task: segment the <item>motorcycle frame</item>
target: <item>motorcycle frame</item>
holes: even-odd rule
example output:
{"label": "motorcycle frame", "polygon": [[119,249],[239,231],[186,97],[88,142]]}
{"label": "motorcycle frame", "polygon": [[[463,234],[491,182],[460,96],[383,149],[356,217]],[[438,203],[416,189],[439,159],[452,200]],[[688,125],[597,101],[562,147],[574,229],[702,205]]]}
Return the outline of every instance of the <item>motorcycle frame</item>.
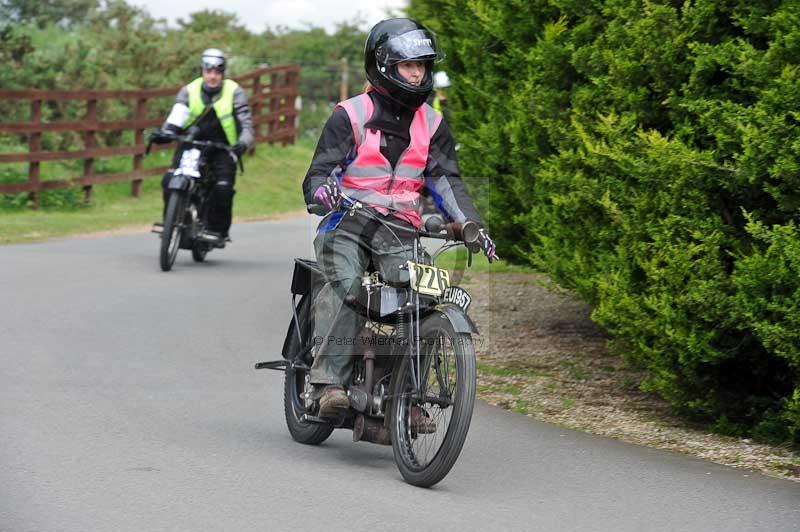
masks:
{"label": "motorcycle frame", "polygon": [[[202,149],[199,164],[200,177],[182,175],[173,175],[168,182],[167,190],[171,192],[178,192],[184,194],[186,202],[184,205],[183,214],[178,221],[183,243],[184,236],[186,213],[194,204],[197,208],[197,227],[192,227],[193,231],[188,236],[187,240],[191,242],[195,240],[197,236],[206,226],[209,207],[208,202],[210,195],[211,189],[216,181],[216,176],[207,161],[206,149]],[[187,246],[180,246],[186,249]]]}
{"label": "motorcycle frame", "polygon": [[[399,317],[403,314],[409,317],[407,330],[409,335],[404,338],[395,338],[395,346],[407,346],[397,357],[393,356],[389,369],[392,374],[399,368],[403,357],[414,358],[411,367],[414,386],[413,394],[417,395],[422,392],[422,377],[418,370],[422,363],[421,342],[421,332],[425,323],[429,320],[440,316],[449,321],[455,332],[473,334],[479,332],[474,323],[462,309],[451,303],[438,303],[432,309],[426,309],[425,315],[421,317],[422,307],[420,293],[412,289],[410,283],[405,289],[407,293],[405,309],[400,309],[390,314]],[[287,371],[302,370],[308,372],[311,368],[302,360],[314,347],[313,341],[304,347],[297,305],[295,289],[296,282],[293,276],[293,292],[291,301],[294,329],[301,349],[290,359],[256,364],[256,369],[277,369]],[[417,231],[413,240],[413,250],[410,258],[415,262],[419,262],[424,257],[429,257],[431,263],[435,265],[435,259],[445,250],[462,245],[462,243],[451,243],[443,245],[432,255],[424,254],[425,250],[421,240],[422,235],[434,238],[443,238],[425,232]],[[402,242],[390,226],[379,217],[374,216],[357,202],[353,202],[350,207],[351,212],[357,210],[372,216],[385,226],[398,241]],[[376,382],[371,382],[373,374],[371,369],[366,371],[364,386],[370,398]],[[395,398],[391,396],[381,398],[386,404]],[[369,321],[381,323],[372,319],[368,311],[364,316]],[[365,364],[374,363],[374,359],[365,362]],[[307,264],[302,268],[310,268]]]}

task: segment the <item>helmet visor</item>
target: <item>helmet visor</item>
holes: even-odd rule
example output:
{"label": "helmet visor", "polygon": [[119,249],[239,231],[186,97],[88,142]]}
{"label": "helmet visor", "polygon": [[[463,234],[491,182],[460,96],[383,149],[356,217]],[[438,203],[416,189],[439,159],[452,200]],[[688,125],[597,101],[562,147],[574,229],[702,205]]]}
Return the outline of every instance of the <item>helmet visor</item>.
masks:
{"label": "helmet visor", "polygon": [[206,70],[212,70],[224,71],[225,67],[225,62],[224,58],[212,56],[202,56],[202,68]]}
{"label": "helmet visor", "polygon": [[384,44],[376,49],[376,58],[380,64],[391,65],[404,61],[419,61],[438,60],[442,58],[435,37],[431,32],[424,30],[414,30],[391,38]]}

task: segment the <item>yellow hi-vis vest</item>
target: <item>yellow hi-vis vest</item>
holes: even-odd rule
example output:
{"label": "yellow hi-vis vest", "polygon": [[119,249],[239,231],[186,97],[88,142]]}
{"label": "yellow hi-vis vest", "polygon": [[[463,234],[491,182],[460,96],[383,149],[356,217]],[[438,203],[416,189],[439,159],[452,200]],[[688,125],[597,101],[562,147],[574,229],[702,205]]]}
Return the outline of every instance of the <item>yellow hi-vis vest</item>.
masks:
{"label": "yellow hi-vis vest", "polygon": [[[233,106],[234,92],[239,87],[235,81],[227,79],[223,81],[223,85],[218,98],[211,104],[215,112],[225,134],[227,140],[230,145],[236,144],[238,137],[233,111]],[[188,124],[194,124],[205,111],[206,107],[203,102],[201,91],[202,91],[202,78],[198,78],[187,85],[189,114]]]}

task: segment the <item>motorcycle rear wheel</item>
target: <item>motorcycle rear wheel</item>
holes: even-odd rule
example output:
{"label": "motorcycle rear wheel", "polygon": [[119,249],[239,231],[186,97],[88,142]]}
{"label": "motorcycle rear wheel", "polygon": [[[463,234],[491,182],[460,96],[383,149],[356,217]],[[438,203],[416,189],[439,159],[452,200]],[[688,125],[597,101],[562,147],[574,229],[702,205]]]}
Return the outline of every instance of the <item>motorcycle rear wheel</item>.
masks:
{"label": "motorcycle rear wheel", "polygon": [[174,263],[180,245],[181,233],[181,227],[179,220],[183,212],[183,206],[184,202],[181,194],[177,192],[171,192],[168,199],[163,222],[160,247],[160,268],[165,272],[170,271]]}
{"label": "motorcycle rear wheel", "polygon": [[199,263],[204,261],[209,249],[205,243],[197,241],[193,243],[192,250],[192,257],[194,261]]}
{"label": "motorcycle rear wheel", "polygon": [[306,371],[293,368],[290,363],[286,366],[284,389],[284,410],[287,427],[293,439],[298,442],[309,445],[318,445],[325,441],[334,430],[333,426],[317,423],[302,421],[301,416],[306,413],[302,396],[305,390]]}
{"label": "motorcycle rear wheel", "polygon": [[[443,317],[425,321],[421,332],[420,359],[421,372],[417,366],[417,356],[405,356],[393,378],[390,427],[392,445],[396,464],[406,482],[419,487],[430,487],[442,480],[450,471],[461,452],[470,426],[476,391],[476,362],[474,348],[470,334],[455,332],[450,321]],[[423,434],[418,433],[412,420],[413,415],[424,415],[435,424],[435,432]],[[422,391],[416,391],[415,375],[419,372]]]}

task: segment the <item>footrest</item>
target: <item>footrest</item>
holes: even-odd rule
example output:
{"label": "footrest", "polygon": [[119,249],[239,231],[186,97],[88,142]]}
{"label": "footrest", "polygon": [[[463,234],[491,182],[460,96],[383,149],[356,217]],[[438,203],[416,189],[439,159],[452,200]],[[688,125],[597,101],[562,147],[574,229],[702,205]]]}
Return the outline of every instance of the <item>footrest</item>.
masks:
{"label": "footrest", "polygon": [[197,237],[197,239],[201,241],[212,245],[216,247],[224,247],[225,243],[224,239],[217,233],[209,231],[201,231]]}
{"label": "footrest", "polygon": [[151,229],[151,232],[154,233],[161,234],[163,231],[163,224],[161,223],[155,222],[157,223],[154,223]]}
{"label": "footrest", "polygon": [[288,361],[284,359],[279,360],[255,363],[255,369],[269,369],[281,371],[285,371]]}
{"label": "footrest", "polygon": [[337,427],[341,427],[344,423],[345,417],[343,416],[333,418],[323,417],[314,416],[309,414],[303,414],[300,419],[305,422],[336,426]]}

